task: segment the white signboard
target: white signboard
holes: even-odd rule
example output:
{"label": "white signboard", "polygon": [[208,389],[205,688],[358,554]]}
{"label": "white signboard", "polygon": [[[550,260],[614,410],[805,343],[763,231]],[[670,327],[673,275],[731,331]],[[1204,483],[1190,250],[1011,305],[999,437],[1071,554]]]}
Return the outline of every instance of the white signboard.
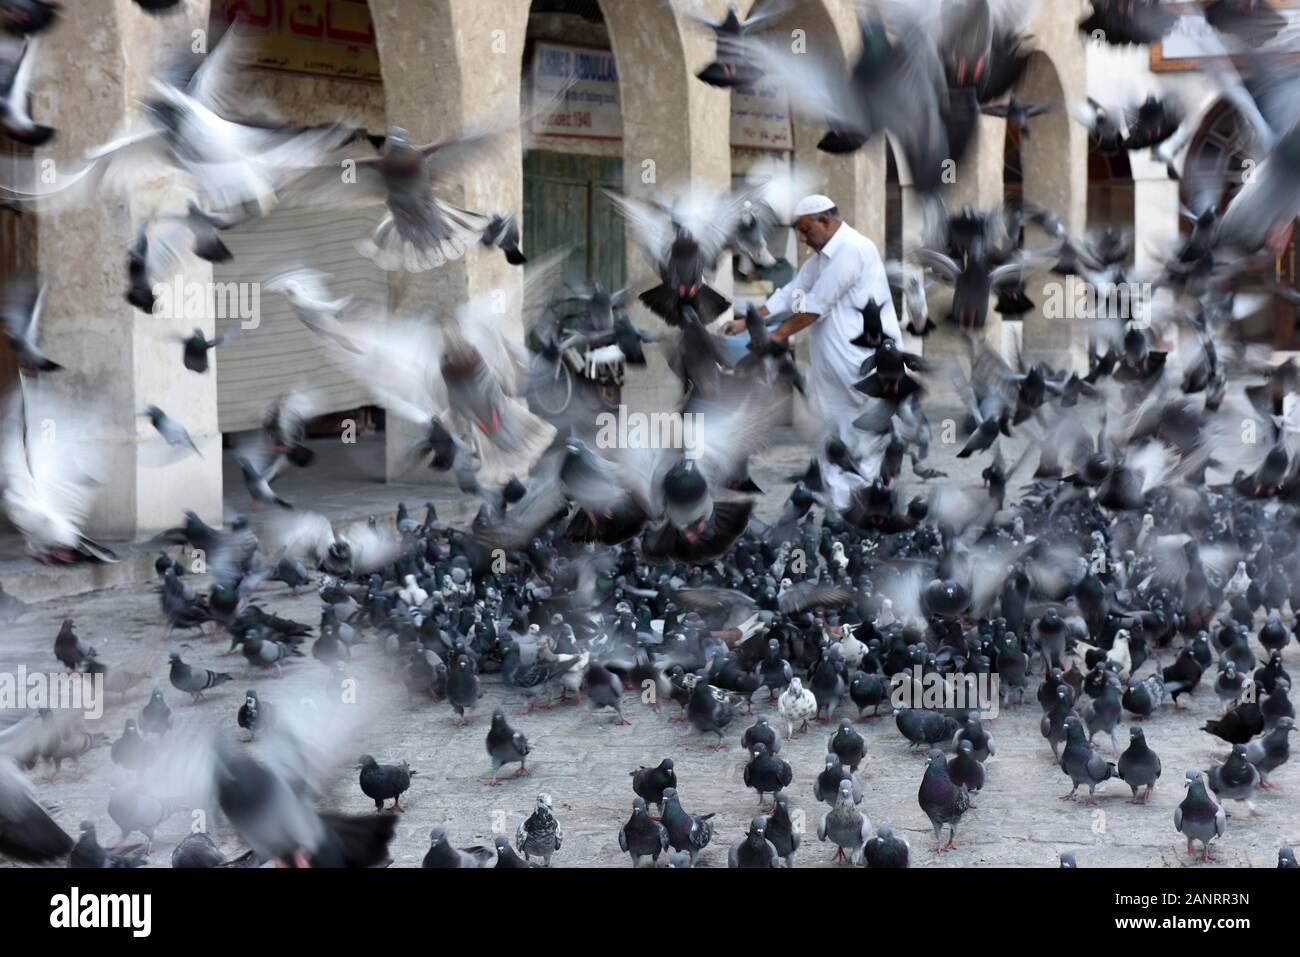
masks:
{"label": "white signboard", "polygon": [[794,149],[793,131],[788,96],[779,84],[761,81],[754,85],[737,87],[732,90],[730,141],[732,146],[767,150],[790,151]]}
{"label": "white signboard", "polygon": [[[538,42],[534,49],[531,78],[534,103],[539,104],[557,100],[556,108],[545,110],[531,118],[532,132],[545,135],[614,140],[622,138],[622,120],[617,71],[613,51],[603,49]],[[557,101],[564,90],[562,103]]]}
{"label": "white signboard", "polygon": [[[1199,68],[1201,61],[1228,56],[1239,56],[1253,51],[1292,54],[1300,53],[1300,10],[1292,7],[1276,9],[1286,23],[1275,36],[1260,43],[1249,43],[1231,34],[1217,32],[1200,16],[1188,15],[1180,16],[1168,34],[1153,48],[1151,60],[1153,68],[1157,71]],[[1173,12],[1195,11],[1195,5],[1173,6]]]}

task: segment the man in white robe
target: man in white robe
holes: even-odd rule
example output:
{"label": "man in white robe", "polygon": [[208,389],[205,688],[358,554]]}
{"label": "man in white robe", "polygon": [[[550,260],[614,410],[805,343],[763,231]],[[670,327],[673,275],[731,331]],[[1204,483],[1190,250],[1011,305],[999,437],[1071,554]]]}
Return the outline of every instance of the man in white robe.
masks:
{"label": "man in white robe", "polygon": [[[772,293],[759,315],[792,312],[770,335],[778,343],[810,327],[810,369],[807,378],[811,404],[827,424],[827,438],[837,437],[846,445],[862,479],[827,462],[822,441],[821,467],[836,508],[847,506],[853,488],[877,477],[888,437],[871,436],[852,426],[873,400],[854,388],[862,362],[875,351],[850,343],[863,332],[862,308],[871,300],[883,305],[880,320],[883,334],[903,344],[884,265],[875,244],[843,221],[833,201],[821,194],[806,197],[796,206],[794,230],[813,251],[790,283]],[[722,331],[731,335],[744,329],[743,318],[728,323]]]}

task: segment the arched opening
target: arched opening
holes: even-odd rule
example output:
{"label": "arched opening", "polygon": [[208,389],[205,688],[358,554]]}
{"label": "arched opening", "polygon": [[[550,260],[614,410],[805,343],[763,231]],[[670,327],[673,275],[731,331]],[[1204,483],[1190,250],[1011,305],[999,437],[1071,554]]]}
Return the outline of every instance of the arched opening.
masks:
{"label": "arched opening", "polygon": [[1101,152],[1093,143],[1088,154],[1088,224],[1090,229],[1112,227],[1118,232],[1133,234],[1135,212],[1134,185],[1131,167],[1127,151],[1121,150],[1109,156]]}
{"label": "arched opening", "polygon": [[[1242,187],[1247,170],[1251,167],[1251,134],[1248,126],[1235,108],[1227,101],[1220,101],[1208,110],[1189,147],[1185,158],[1180,197],[1183,207],[1188,207],[1194,197],[1189,194],[1195,183],[1217,180],[1223,184],[1216,208],[1221,215]],[[1265,309],[1243,319],[1240,325],[1241,333],[1249,340],[1270,345],[1279,350],[1300,350],[1300,336],[1296,332],[1297,311],[1295,305],[1279,295],[1274,295],[1274,309]],[[1295,289],[1297,277],[1295,229],[1292,229],[1287,244],[1276,260],[1274,276],[1279,285]],[[1184,234],[1191,230],[1186,217],[1180,217],[1180,228]]]}
{"label": "arched opening", "polygon": [[619,193],[623,190],[623,119],[617,59],[611,47],[609,32],[598,0],[533,0],[529,13],[523,57],[521,91],[526,108],[573,80],[561,107],[531,119],[529,148],[523,156],[523,206],[521,228],[525,248],[533,261],[566,246],[572,250],[564,265],[564,281],[579,287],[598,281],[610,292],[623,287],[627,273],[624,225],[605,195],[606,190]]}
{"label": "arched opening", "polygon": [[[307,435],[318,451],[311,480],[383,482],[385,412],[372,404],[367,386],[338,371],[324,341],[299,320],[285,295],[264,287],[268,279],[302,267],[323,273],[330,298],[380,306],[388,302],[389,277],[380,267],[358,254],[356,244],[371,232],[384,211],[379,204],[350,207],[283,205],[264,218],[253,218],[228,230],[223,237],[234,258],[212,267],[216,334],[227,337],[215,362],[219,427],[223,435],[227,511],[243,511],[248,505],[236,451],[261,430],[268,407],[294,393],[304,398],[309,417]],[[334,5],[310,39],[274,18],[250,18],[247,5],[232,0],[213,0],[209,21],[211,44],[217,44],[233,19],[245,19],[247,69],[241,71],[235,120],[315,126],[334,122],[342,112],[356,119],[361,132],[346,154],[359,159],[375,156],[387,128],[385,95],[375,23],[365,0]],[[275,487],[289,501],[305,472],[285,468]]]}

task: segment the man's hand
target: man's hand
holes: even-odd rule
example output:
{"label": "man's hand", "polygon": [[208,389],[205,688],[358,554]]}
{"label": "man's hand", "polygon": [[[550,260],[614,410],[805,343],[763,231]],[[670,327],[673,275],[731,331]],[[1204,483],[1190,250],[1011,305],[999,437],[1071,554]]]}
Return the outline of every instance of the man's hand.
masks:
{"label": "man's hand", "polygon": [[735,318],[723,324],[720,329],[721,334],[727,336],[736,335],[746,330],[746,321],[742,318]]}

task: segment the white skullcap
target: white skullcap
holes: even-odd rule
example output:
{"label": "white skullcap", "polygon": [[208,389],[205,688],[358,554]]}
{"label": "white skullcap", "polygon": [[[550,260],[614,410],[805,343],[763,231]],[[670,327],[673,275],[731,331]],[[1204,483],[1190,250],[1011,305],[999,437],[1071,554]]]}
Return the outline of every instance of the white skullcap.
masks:
{"label": "white skullcap", "polygon": [[819,194],[811,194],[800,200],[795,209],[795,218],[806,215],[813,215],[826,212],[835,208],[835,204],[829,197]]}

